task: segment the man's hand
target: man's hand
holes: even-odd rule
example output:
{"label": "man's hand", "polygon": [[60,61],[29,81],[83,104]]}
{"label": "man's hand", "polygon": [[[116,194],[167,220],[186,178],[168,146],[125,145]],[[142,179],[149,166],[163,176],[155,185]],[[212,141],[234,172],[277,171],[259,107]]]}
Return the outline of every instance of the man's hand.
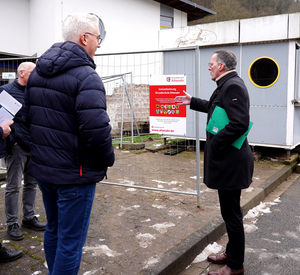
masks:
{"label": "man's hand", "polygon": [[1,125],[0,126],[3,130],[3,134],[2,139],[6,138],[10,133],[11,131],[10,125],[14,123],[12,119],[11,121],[9,121]]}
{"label": "man's hand", "polygon": [[185,96],[179,96],[175,97],[174,102],[175,102],[179,105],[190,105],[192,96],[187,93],[188,92],[183,91],[185,94]]}

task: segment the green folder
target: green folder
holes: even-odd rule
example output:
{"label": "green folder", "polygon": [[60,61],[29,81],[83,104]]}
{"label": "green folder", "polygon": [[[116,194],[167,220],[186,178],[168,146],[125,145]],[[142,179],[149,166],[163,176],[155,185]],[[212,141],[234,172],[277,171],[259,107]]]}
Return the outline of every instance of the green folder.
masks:
{"label": "green folder", "polygon": [[[229,122],[230,121],[225,110],[222,108],[218,106],[216,106],[214,110],[206,128],[206,132],[207,131],[214,135],[216,134],[226,126]],[[235,148],[240,149],[244,142],[253,124],[250,120],[248,130],[240,137],[231,144],[235,147]]]}

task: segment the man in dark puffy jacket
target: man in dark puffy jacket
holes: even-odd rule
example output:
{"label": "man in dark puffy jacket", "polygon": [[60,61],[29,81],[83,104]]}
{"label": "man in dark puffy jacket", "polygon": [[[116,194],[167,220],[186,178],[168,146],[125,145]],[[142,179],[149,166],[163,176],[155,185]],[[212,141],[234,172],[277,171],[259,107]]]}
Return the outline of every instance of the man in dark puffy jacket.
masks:
{"label": "man in dark puffy jacket", "polygon": [[32,155],[30,169],[30,173],[37,181],[42,192],[47,218],[47,224],[44,239],[44,247],[50,275],[65,274],[77,274],[80,266],[83,245],[86,239],[95,191],[96,183],[106,177],[107,167],[112,166],[114,162],[114,152],[110,133],[111,128],[106,110],[106,97],[104,85],[95,70],[96,66],[93,59],[96,51],[100,46],[104,33],[102,21],[96,16],[91,14],[73,14],[66,17],[63,23],[63,37],[65,42],[55,44],[39,58],[36,68],[32,73],[25,92],[25,105],[24,112],[25,120],[30,123],[31,151]]}
{"label": "man in dark puffy jacket", "polygon": [[[34,212],[36,195],[37,188],[37,184],[34,178],[28,174],[29,164],[31,155],[29,146],[30,142],[29,129],[23,121],[22,118],[22,109],[14,116],[14,123],[12,127],[12,131],[7,140],[8,150],[5,160],[7,169],[5,195],[5,212],[7,220],[6,221],[8,227],[7,232],[11,240],[21,240],[25,237],[19,227],[18,220],[19,191],[21,187],[23,173],[24,175],[24,183],[22,196],[23,208],[23,213],[22,226],[30,228],[39,231],[45,230],[45,224],[39,222]],[[23,98],[26,85],[29,77],[32,71],[35,67],[35,64],[31,62],[24,62],[19,65],[17,70],[18,74],[18,78],[11,83],[4,85],[0,87],[1,92],[4,90],[16,99],[23,105],[24,101]]]}

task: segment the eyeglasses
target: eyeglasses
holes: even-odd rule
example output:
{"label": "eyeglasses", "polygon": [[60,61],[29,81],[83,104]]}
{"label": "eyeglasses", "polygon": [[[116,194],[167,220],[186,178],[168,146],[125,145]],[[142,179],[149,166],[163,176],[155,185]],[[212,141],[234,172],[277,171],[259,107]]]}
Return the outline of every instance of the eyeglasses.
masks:
{"label": "eyeglasses", "polygon": [[29,71],[31,70],[21,70],[24,71],[31,73],[32,71],[33,70]]}
{"label": "eyeglasses", "polygon": [[93,36],[96,37],[97,40],[99,45],[100,45],[103,39],[102,40],[101,35],[98,36],[88,32],[85,32],[85,34],[88,34]]}
{"label": "eyeglasses", "polygon": [[[214,64],[210,62],[209,62],[208,65],[208,67],[210,67]],[[224,64],[222,63],[217,63],[217,65]]]}

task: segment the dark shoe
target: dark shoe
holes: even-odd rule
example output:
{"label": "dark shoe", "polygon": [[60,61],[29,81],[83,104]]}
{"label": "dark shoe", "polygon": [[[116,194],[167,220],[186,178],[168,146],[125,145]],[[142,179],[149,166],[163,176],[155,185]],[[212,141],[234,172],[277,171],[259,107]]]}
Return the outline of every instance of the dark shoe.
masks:
{"label": "dark shoe", "polygon": [[243,275],[244,273],[244,269],[235,270],[230,268],[226,265],[225,266],[214,271],[212,271],[208,272],[208,275]]}
{"label": "dark shoe", "polygon": [[228,259],[228,257],[226,253],[223,253],[219,255],[211,255],[207,257],[207,260],[210,262],[217,264],[226,264]]}
{"label": "dark shoe", "polygon": [[8,226],[7,232],[10,238],[10,239],[18,241],[24,239],[24,236],[17,223],[15,223],[13,224]]}
{"label": "dark shoe", "polygon": [[46,224],[42,223],[39,222],[36,216],[35,216],[30,220],[22,220],[22,226],[28,228],[30,228],[36,231],[44,231],[46,226]]}
{"label": "dark shoe", "polygon": [[24,252],[20,250],[16,250],[12,251],[7,249],[8,248],[2,247],[0,250],[0,262],[8,262],[13,261],[21,257],[22,257],[23,253]]}

